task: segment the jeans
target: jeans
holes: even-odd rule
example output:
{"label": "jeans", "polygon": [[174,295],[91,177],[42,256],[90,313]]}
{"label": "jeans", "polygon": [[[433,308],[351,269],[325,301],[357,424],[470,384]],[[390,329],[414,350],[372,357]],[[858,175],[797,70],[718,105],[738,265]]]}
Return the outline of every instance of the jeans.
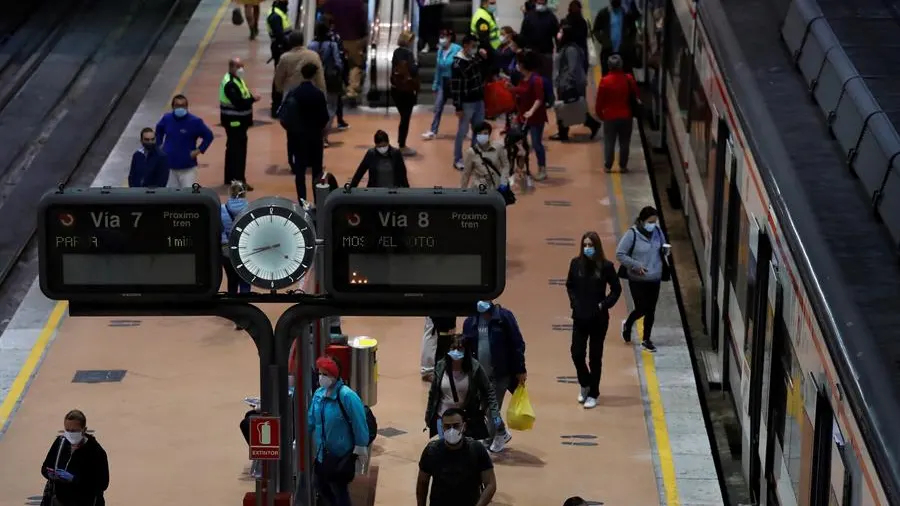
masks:
{"label": "jeans", "polygon": [[327,109],[329,116],[329,121],[325,129],[326,134],[332,127],[333,121],[338,109],[338,103],[340,96],[339,94],[331,93],[326,93],[326,99]]}
{"label": "jeans", "polygon": [[[497,378],[493,377],[490,378],[492,387],[494,390],[499,412],[503,413],[503,404],[505,396],[510,384],[511,377],[507,376]],[[506,433],[507,431],[506,427],[501,415],[498,420],[490,420],[487,426],[493,430],[492,437],[495,437],[496,435]]]}
{"label": "jeans", "polygon": [[538,125],[528,125],[527,127],[531,142],[531,146],[536,156],[539,167],[546,167],[546,152],[542,140],[545,124],[541,123]]}
{"label": "jeans", "polygon": [[620,169],[627,169],[630,151],[630,143],[633,125],[633,120],[630,118],[625,119],[618,119],[603,121],[604,165],[607,170],[613,168],[616,142],[618,142],[619,150],[619,165]]}
{"label": "jeans", "polygon": [[[485,109],[484,100],[462,104],[462,116],[459,118],[457,131],[454,144],[454,163],[461,162],[463,157],[462,146],[465,138],[469,132],[469,127],[483,122],[485,118]],[[475,137],[473,134],[472,139],[472,146],[475,146]]]}
{"label": "jeans", "polygon": [[[586,397],[597,399],[599,395],[599,386],[602,370],[603,348],[609,323],[609,315],[607,313],[592,319],[586,320],[574,320],[570,352],[577,374],[579,385],[588,390]],[[587,357],[587,364],[584,362]]]}
{"label": "jeans", "polygon": [[443,86],[439,86],[438,90],[436,91],[434,111],[430,131],[436,135],[439,129],[443,111],[447,100],[446,94]]}
{"label": "jeans", "polygon": [[650,342],[651,333],[655,318],[655,312],[660,292],[661,283],[659,280],[653,281],[641,281],[629,280],[629,289],[633,301],[634,309],[628,316],[624,324],[626,333],[630,333],[633,325],[636,320],[643,318],[643,341]]}

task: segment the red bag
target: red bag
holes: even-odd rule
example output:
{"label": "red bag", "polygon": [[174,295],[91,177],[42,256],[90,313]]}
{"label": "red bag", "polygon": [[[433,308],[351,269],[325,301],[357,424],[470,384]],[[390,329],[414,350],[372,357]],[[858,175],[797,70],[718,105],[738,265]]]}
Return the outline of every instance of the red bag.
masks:
{"label": "red bag", "polygon": [[515,111],[515,99],[512,93],[506,86],[505,81],[501,80],[495,80],[485,84],[485,116],[488,118],[494,118],[507,113]]}

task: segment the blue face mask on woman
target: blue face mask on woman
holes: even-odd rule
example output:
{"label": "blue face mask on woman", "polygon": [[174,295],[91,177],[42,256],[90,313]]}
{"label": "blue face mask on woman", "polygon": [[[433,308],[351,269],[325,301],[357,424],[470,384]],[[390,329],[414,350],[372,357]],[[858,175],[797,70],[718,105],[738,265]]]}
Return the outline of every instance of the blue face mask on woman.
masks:
{"label": "blue face mask on woman", "polygon": [[595,254],[595,248],[591,246],[590,246],[583,248],[584,255],[589,258],[593,258]]}
{"label": "blue face mask on woman", "polygon": [[491,307],[491,303],[487,301],[478,301],[476,307],[478,312],[480,313],[484,313],[488,311]]}
{"label": "blue face mask on woman", "polygon": [[652,233],[656,228],[657,227],[657,223],[645,223],[643,226],[644,230],[648,232],[648,233]]}
{"label": "blue face mask on woman", "polygon": [[460,350],[456,349],[453,349],[448,352],[448,356],[453,360],[455,361],[462,360],[464,357],[464,352]]}

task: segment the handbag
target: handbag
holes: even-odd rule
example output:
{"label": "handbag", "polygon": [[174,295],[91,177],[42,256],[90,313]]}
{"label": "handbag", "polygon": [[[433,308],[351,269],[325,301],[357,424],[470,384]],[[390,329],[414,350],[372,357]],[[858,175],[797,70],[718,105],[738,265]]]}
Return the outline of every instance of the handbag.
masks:
{"label": "handbag", "polygon": [[[617,270],[617,276],[621,279],[628,280],[628,268],[622,263]],[[633,241],[628,251],[629,258],[633,253],[636,241],[636,232],[632,227],[630,230],[633,235]]]}
{"label": "handbag", "polygon": [[[53,506],[53,498],[55,491],[53,480],[48,479],[45,484],[40,505],[41,506]],[[64,442],[62,436],[59,439],[59,444],[55,461],[54,469],[58,469]]]}
{"label": "handbag", "polygon": [[[317,473],[320,478],[327,482],[344,484],[349,483],[354,479],[356,472],[356,467],[357,455],[352,451],[345,455],[335,455],[327,450],[326,441],[325,416],[324,403],[321,412],[322,436],[322,450],[323,454],[321,462],[317,464]],[[352,424],[340,400],[340,390],[336,398],[342,417],[350,427],[352,433],[353,429]]]}
{"label": "handbag", "polygon": [[[507,206],[516,203],[516,197],[513,191],[509,187],[509,185],[498,186],[494,184],[498,191],[504,199]],[[472,149],[479,157],[484,164],[489,170],[489,174],[492,172],[502,179],[502,175],[498,169],[493,164],[493,163],[486,159],[481,151],[476,147]],[[493,175],[491,175],[492,184],[494,182]]]}
{"label": "handbag", "polygon": [[244,18],[240,7],[235,7],[232,12],[232,21],[233,25],[238,26],[242,25],[244,21]]}
{"label": "handbag", "polygon": [[485,99],[485,117],[499,117],[500,115],[512,112],[515,108],[515,98],[504,82],[498,79],[490,82],[485,85],[484,93]]}

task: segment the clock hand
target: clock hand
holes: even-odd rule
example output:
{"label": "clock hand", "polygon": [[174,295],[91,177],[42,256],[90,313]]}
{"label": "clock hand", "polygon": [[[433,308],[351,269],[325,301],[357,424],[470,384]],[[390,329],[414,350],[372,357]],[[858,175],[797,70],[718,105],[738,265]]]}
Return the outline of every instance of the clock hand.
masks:
{"label": "clock hand", "polygon": [[256,249],[251,252],[248,256],[254,255],[254,254],[269,250],[280,247],[280,243],[276,244],[259,248]]}

